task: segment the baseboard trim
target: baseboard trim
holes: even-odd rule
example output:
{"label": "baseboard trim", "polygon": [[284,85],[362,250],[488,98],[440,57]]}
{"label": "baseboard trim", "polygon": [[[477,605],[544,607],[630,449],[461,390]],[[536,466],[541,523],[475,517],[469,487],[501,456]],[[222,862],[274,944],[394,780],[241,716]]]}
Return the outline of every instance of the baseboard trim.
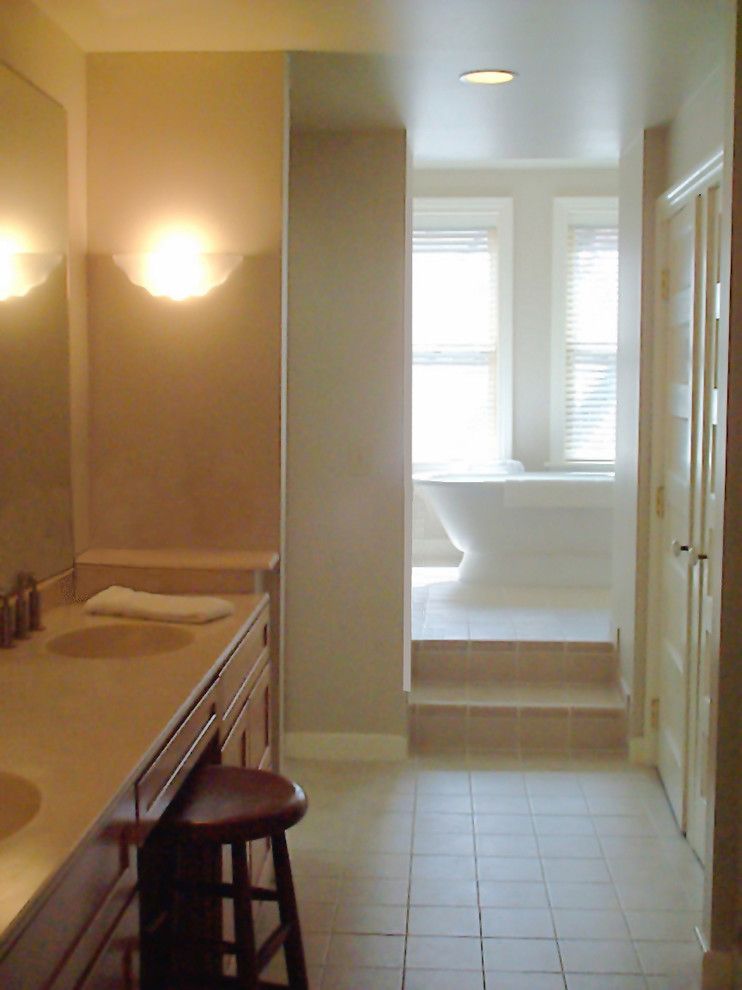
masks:
{"label": "baseboard trim", "polygon": [[703,956],[702,971],[702,990],[733,990],[734,966],[734,957],[732,951],[706,949]]}
{"label": "baseboard trim", "polygon": [[629,740],[629,745],[628,754],[630,763],[649,766],[654,765],[654,757],[650,741],[645,737],[637,737]]}
{"label": "baseboard trim", "polygon": [[406,759],[408,754],[407,736],[380,734],[337,733],[287,732],[284,739],[284,755],[289,758],[300,759],[320,759],[334,761],[354,760],[363,761],[400,761]]}

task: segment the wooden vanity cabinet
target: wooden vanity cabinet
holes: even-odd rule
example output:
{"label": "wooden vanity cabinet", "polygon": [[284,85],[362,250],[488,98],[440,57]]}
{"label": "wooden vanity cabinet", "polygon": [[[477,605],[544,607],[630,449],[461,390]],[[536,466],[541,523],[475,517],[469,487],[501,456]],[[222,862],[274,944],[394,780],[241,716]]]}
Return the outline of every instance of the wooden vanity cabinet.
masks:
{"label": "wooden vanity cabinet", "polygon": [[[270,652],[269,615],[267,605],[248,635],[229,660],[220,678],[224,709],[220,755],[221,763],[232,766],[271,769],[272,700]],[[253,875],[257,878],[262,870],[269,848],[269,840],[260,840],[250,844],[250,865]]]}
{"label": "wooden vanity cabinet", "polygon": [[[212,677],[155,755],[145,764],[136,781],[124,788],[113,806],[101,818],[93,832],[82,843],[11,945],[2,947],[0,958],[0,989],[5,990],[164,990],[157,971],[158,937],[148,935],[149,927],[156,929],[161,906],[161,890],[149,888],[162,886],[162,857],[169,854],[156,842],[157,824],[192,769],[203,762],[223,762],[232,765],[271,768],[270,624],[268,598],[244,637],[221,668],[214,666]],[[252,869],[258,876],[268,850],[265,841],[251,849]],[[213,864],[218,878],[219,862]]]}
{"label": "wooden vanity cabinet", "polygon": [[[139,985],[136,933],[138,927],[137,870],[134,790],[130,787],[101,820],[91,836],[79,847],[42,905],[0,960],[0,987],[4,990],[117,990],[137,990]],[[109,972],[104,982],[98,980],[99,964]],[[131,919],[137,917],[132,943]],[[122,945],[126,931],[126,950]]]}

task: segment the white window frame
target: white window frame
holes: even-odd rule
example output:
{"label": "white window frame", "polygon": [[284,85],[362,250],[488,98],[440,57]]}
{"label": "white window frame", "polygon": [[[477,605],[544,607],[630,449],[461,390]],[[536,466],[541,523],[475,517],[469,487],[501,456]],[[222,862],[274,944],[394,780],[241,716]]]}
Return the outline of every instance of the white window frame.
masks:
{"label": "white window frame", "polygon": [[555,197],[553,204],[551,377],[550,458],[548,467],[587,471],[599,469],[613,470],[616,461],[578,461],[565,459],[565,409],[564,398],[566,386],[566,319],[568,251],[568,234],[570,225],[599,226],[619,226],[619,197],[586,196],[582,197]]}
{"label": "white window frame", "polygon": [[[510,459],[512,455],[513,421],[513,218],[513,199],[508,197],[415,197],[413,201],[413,229],[454,230],[469,226],[475,229],[496,229],[498,240],[497,266],[498,278],[497,398],[499,455],[501,459]],[[426,465],[416,465],[416,470],[425,470]]]}

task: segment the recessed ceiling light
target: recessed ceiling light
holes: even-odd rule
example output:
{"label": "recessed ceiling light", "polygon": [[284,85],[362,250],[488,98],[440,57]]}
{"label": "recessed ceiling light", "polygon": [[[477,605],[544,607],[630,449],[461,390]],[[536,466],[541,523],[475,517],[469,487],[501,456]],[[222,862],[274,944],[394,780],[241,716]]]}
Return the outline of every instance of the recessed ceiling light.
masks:
{"label": "recessed ceiling light", "polygon": [[466,72],[459,77],[462,82],[473,84],[490,85],[494,85],[506,83],[512,81],[517,74],[514,71],[502,69],[480,69]]}

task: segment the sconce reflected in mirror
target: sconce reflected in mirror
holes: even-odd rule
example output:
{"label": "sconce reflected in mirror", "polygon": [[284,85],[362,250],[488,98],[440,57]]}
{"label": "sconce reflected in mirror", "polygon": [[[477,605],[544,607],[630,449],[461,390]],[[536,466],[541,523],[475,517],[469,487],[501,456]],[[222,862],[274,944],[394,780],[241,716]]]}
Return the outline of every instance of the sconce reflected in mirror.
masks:
{"label": "sconce reflected in mirror", "polygon": [[62,253],[37,253],[9,250],[0,246],[0,301],[26,296],[31,289],[46,282],[50,274],[60,263],[63,257]]}
{"label": "sconce reflected in mirror", "polygon": [[244,258],[240,254],[204,252],[195,238],[184,235],[173,235],[161,241],[153,251],[113,255],[114,263],[125,272],[131,282],[144,288],[153,296],[169,298],[178,301],[205,295],[214,288],[224,283]]}

